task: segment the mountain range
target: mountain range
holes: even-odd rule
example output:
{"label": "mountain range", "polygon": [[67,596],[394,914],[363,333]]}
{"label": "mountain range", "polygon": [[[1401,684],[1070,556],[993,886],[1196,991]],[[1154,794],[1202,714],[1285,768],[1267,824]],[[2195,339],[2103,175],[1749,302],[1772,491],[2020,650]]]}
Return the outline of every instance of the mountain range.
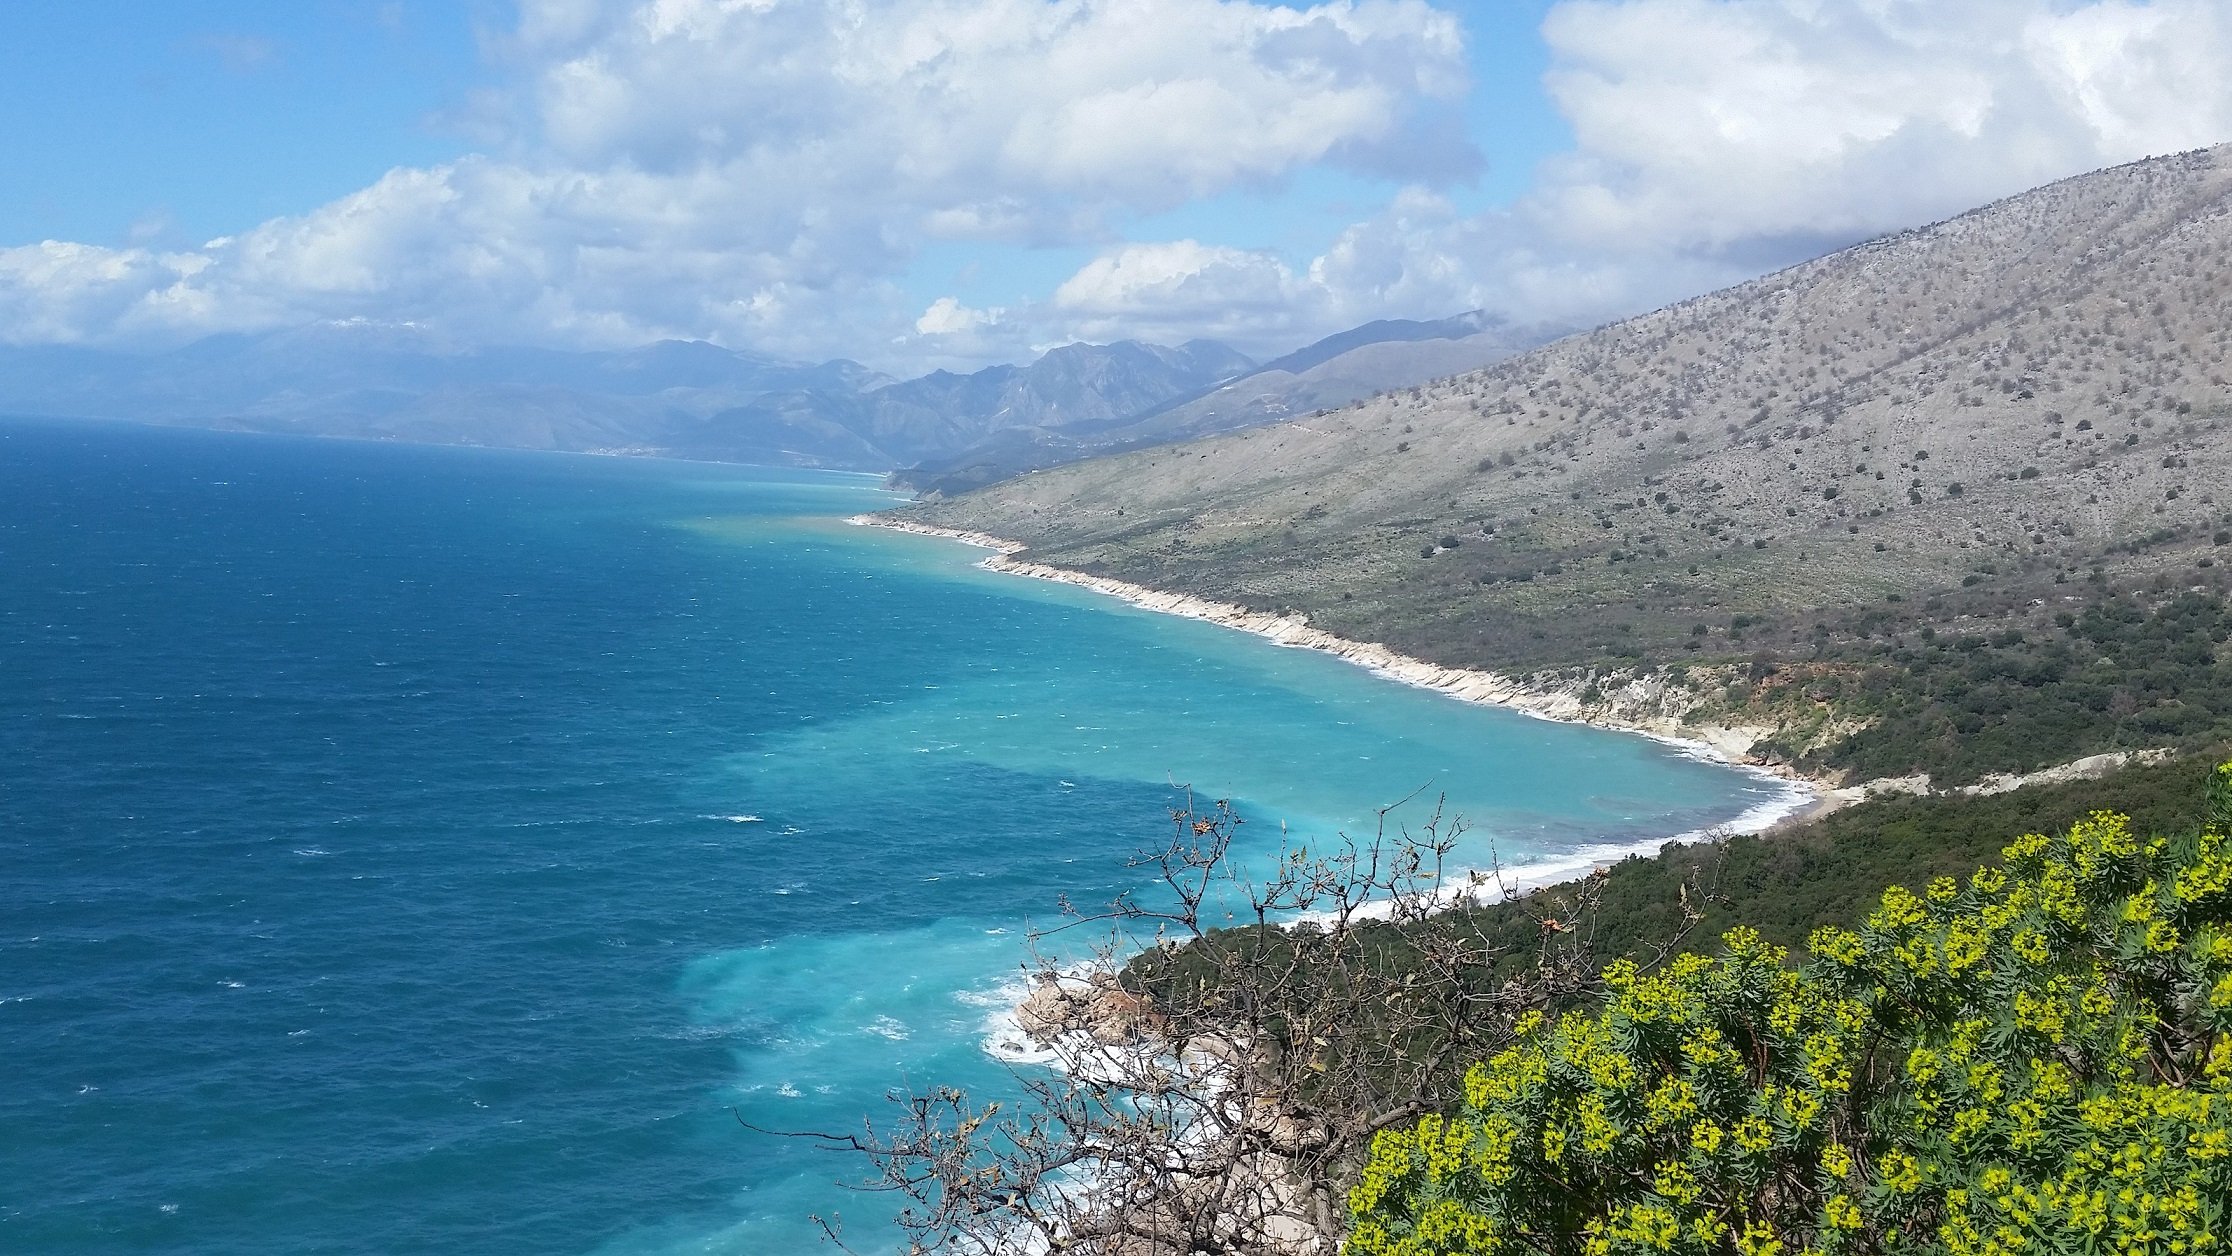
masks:
{"label": "mountain range", "polygon": [[1227,346],[1204,340],[1168,347],[1132,342],[1059,346],[1029,363],[896,380],[849,360],[802,364],[699,342],[666,341],[622,351],[574,351],[461,344],[420,326],[355,322],[327,323],[253,335],[218,335],[166,352],[145,354],[56,346],[0,347],[0,414],[124,419],[241,430],[885,471],[915,468],[918,479],[979,482],[1113,448],[1271,421],[1296,409],[1410,384],[1509,352],[1529,335],[1475,315],[1429,323],[1389,322],[1355,329],[1262,367]]}

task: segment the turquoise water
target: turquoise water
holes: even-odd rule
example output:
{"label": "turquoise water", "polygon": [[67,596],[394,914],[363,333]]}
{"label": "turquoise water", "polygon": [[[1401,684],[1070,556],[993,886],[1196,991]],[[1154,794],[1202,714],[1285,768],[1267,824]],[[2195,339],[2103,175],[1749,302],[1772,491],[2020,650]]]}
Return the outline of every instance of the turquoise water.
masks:
{"label": "turquoise water", "polygon": [[1648,741],[1533,721],[1400,687],[1336,661],[1062,586],[984,573],[967,547],[840,523],[893,500],[864,476],[258,438],[109,426],[0,422],[0,1080],[0,1249],[33,1252],[801,1252],[820,1249],[808,1213],[841,1211],[853,1238],[874,1237],[890,1203],[835,1186],[861,1166],[738,1125],[853,1129],[891,1087],[953,1082],[994,1094],[1013,1081],[987,1048],[1013,987],[1027,923],[1135,886],[1125,858],[1161,837],[1179,784],[1239,802],[1252,847],[1372,829],[1376,808],[1419,792],[1394,818],[1416,825],[1436,796],[1474,825],[1469,858],[1532,862],[1704,827],[1773,800],[1772,786]]}

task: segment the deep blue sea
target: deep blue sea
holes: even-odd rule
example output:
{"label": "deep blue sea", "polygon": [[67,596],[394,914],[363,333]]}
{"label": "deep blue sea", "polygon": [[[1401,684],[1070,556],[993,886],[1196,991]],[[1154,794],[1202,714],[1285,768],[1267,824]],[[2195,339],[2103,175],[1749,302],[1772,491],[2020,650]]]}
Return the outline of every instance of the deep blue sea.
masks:
{"label": "deep blue sea", "polygon": [[855,1128],[892,1087],[956,1082],[990,1095],[1014,1083],[987,1045],[1014,990],[1026,923],[1132,886],[1127,855],[1164,837],[1175,784],[1238,800],[1253,849],[1372,829],[1374,808],[1423,790],[1395,819],[1417,823],[1437,795],[1512,862],[1704,828],[1773,799],[1773,786],[1643,739],[1535,721],[1405,688],[1334,660],[1070,588],[978,571],[978,550],[841,522],[896,501],[868,476],[256,437],[108,425],[0,421],[0,1251],[31,1253],[791,1253],[821,1249],[807,1215],[839,1211],[854,1239],[873,1240],[891,1201],[838,1188],[862,1166],[740,1126]]}

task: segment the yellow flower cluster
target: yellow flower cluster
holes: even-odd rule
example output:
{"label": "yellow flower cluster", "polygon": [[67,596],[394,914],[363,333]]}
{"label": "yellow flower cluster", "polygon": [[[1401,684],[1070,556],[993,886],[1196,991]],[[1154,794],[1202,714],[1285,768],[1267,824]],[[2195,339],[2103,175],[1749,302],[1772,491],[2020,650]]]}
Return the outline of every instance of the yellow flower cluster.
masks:
{"label": "yellow flower cluster", "polygon": [[2210,828],[2178,840],[2144,839],[2113,813],[2088,815],[2059,838],[2028,834],[1964,883],[1940,877],[1921,895],[1893,888],[1860,928],[1819,930],[1801,966],[1747,930],[1731,931],[1717,956],[1683,955],[1652,971],[1624,961],[1607,969],[1603,1010],[1521,1022],[1510,1048],[1467,1073],[1461,1108],[1378,1136],[1349,1201],[1353,1224],[1346,1251],[1362,1256],[1533,1251],[1554,1256],[1828,1256],[1867,1252],[2002,1256],[2060,1253],[2190,1256],[2216,1252],[2232,1224],[2232,837],[2232,763],[2212,776]]}

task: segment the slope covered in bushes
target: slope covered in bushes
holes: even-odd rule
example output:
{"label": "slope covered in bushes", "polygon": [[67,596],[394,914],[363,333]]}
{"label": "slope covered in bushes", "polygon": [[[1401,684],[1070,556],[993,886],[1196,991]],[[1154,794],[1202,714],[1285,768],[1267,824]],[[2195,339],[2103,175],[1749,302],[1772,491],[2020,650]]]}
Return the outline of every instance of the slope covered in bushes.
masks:
{"label": "slope covered in bushes", "polygon": [[1858,928],[1822,927],[1799,966],[1748,927],[1729,931],[1717,955],[1684,954],[1655,972],[1615,962],[1602,1010],[1523,1019],[1517,1044],[1468,1073],[1457,1110],[1380,1134],[1349,1200],[1354,1225],[1346,1250],[1364,1256],[1534,1252],[1596,1256],[1661,1253],[1791,1256],[1853,1252],[2208,1252],[2222,1247],[2232,1176],[2232,763],[2212,773],[2204,823],[2174,837],[2151,837],[2114,812],[2094,812],[2057,837],[2025,835],[1964,880],[1936,876],[1921,894],[1893,887]]}

